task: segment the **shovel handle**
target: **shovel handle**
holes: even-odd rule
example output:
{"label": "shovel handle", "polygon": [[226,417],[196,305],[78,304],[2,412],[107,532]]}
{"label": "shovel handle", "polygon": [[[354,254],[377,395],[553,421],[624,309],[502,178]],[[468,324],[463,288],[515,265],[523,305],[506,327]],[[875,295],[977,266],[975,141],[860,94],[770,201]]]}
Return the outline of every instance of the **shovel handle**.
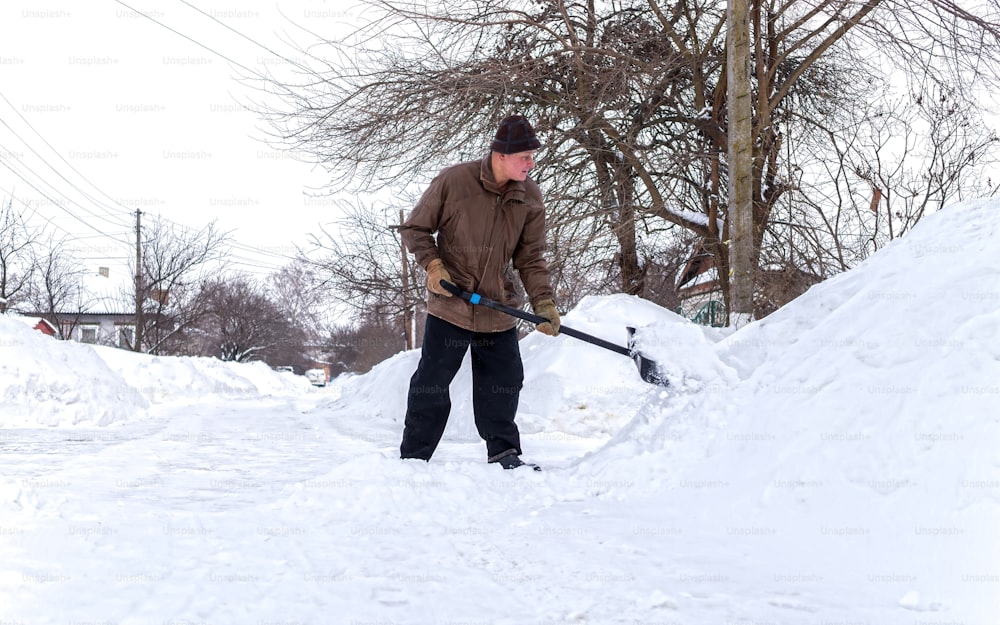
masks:
{"label": "shovel handle", "polygon": [[[510,307],[476,293],[471,293],[445,280],[441,280],[440,285],[450,293],[474,305],[481,305],[536,324],[547,323],[548,319],[522,310]],[[562,324],[558,332],[626,356],[633,357],[635,353],[626,347],[621,346],[563,325]]]}

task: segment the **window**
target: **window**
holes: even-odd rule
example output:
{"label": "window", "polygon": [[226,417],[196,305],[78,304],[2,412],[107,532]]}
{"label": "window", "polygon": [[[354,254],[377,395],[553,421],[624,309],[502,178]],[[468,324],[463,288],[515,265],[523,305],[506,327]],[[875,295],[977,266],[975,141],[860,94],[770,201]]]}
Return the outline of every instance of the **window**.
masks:
{"label": "window", "polygon": [[99,325],[82,325],[80,329],[80,342],[87,343],[97,343]]}

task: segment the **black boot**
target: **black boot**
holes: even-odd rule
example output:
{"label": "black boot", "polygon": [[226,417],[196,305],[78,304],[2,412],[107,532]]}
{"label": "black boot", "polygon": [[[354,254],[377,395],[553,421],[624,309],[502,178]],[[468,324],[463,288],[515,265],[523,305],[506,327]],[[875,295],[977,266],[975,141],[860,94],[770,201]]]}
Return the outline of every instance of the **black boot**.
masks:
{"label": "black boot", "polygon": [[541,467],[535,464],[523,462],[518,455],[512,454],[503,457],[496,461],[499,464],[506,470],[515,469],[519,467],[526,466],[530,467],[536,471],[541,471]]}

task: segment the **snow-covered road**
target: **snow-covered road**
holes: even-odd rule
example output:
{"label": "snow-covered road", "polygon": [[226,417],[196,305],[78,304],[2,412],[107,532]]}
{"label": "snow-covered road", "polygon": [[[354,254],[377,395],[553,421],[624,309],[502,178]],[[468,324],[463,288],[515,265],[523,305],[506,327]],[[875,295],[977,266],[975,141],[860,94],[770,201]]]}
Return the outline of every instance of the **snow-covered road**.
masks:
{"label": "snow-covered road", "polygon": [[[851,562],[818,561],[771,525],[760,525],[714,500],[727,483],[681,483],[690,496],[682,509],[664,506],[662,496],[629,494],[643,489],[623,475],[603,476],[580,461],[606,440],[528,434],[525,444],[547,463],[546,472],[506,471],[484,464],[479,441],[446,441],[431,464],[396,459],[398,430],[316,408],[320,393],[305,399],[224,401],[157,407],[146,419],[107,429],[6,429],[0,445],[0,466],[7,503],[0,531],[4,624],[108,623],[146,625],[210,623],[482,624],[833,623],[852,623],[852,599],[830,588]],[[856,555],[865,537],[844,536],[846,553]]]}
{"label": "snow-covered road", "polygon": [[[1,535],[5,622],[22,623],[558,623],[590,618],[595,622],[635,622],[638,615],[676,608],[660,588],[667,575],[649,551],[650,539],[682,536],[681,528],[664,528],[660,512],[650,508],[648,518],[621,511],[602,495],[624,485],[566,479],[555,466],[545,473],[505,472],[482,463],[480,443],[446,443],[438,455],[452,459],[435,465],[395,459],[398,432],[303,411],[308,402],[254,400],[162,407],[144,420],[116,427],[72,430],[8,429],[0,443],[0,467],[7,503]],[[531,445],[554,465],[574,459],[601,441],[539,436]]]}
{"label": "snow-covered road", "polygon": [[744,553],[724,549],[722,535],[694,510],[664,510],[653,501],[623,504],[615,494],[628,491],[634,484],[581,477],[578,471],[559,469],[602,441],[539,435],[526,443],[549,464],[547,472],[507,471],[483,464],[481,443],[445,443],[438,463],[404,462],[393,457],[399,433],[340,415],[324,418],[299,401],[229,401],[158,409],[146,420],[111,429],[5,430],[0,457],[0,472],[19,493],[7,510],[2,541],[7,622],[34,623],[633,623],[680,622],[691,607],[722,622],[746,621],[771,597],[750,598],[760,586]]}

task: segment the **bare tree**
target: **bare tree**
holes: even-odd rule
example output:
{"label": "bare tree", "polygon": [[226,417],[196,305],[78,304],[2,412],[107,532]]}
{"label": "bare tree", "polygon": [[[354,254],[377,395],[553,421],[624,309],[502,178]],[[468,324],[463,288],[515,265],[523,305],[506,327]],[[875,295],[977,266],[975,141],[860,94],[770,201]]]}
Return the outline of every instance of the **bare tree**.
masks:
{"label": "bare tree", "polygon": [[959,200],[973,192],[977,197],[991,194],[995,191],[981,186],[982,177],[968,174],[996,161],[992,156],[1000,139],[995,130],[987,130],[982,123],[982,115],[976,103],[970,100],[962,89],[950,84],[942,84],[928,77],[930,84],[912,92],[908,116],[900,118],[901,136],[897,134],[897,146],[901,138],[904,146],[894,152],[878,149],[873,158],[854,157],[855,174],[871,186],[872,202],[868,205],[877,218],[872,243],[877,250],[879,235],[891,240],[905,234],[925,215],[953,200]]}
{"label": "bare tree", "polygon": [[65,240],[56,240],[49,238],[45,252],[37,253],[34,261],[33,277],[28,298],[34,312],[42,316],[56,328],[59,338],[65,339],[71,338],[81,316],[94,302],[94,297],[84,290],[82,280],[85,273],[80,262],[73,257]]}
{"label": "bare tree", "polygon": [[0,204],[0,299],[5,304],[4,308],[16,305],[19,295],[26,293],[31,279],[33,259],[33,246],[39,234],[26,225],[22,214],[14,211],[13,197],[9,197],[6,204]]}
{"label": "bare tree", "polygon": [[320,287],[320,278],[314,266],[300,258],[283,267],[269,277],[266,286],[268,295],[282,313],[287,321],[289,339],[280,347],[268,355],[268,363],[275,365],[289,365],[298,370],[305,370],[321,359],[320,354],[322,340],[332,322],[329,316],[331,307],[324,289]]}
{"label": "bare tree", "polygon": [[323,313],[327,306],[323,291],[319,286],[321,280],[314,266],[301,257],[283,267],[269,277],[268,285],[275,303],[280,307],[287,317],[305,328],[314,328],[318,330],[325,324]]}
{"label": "bare tree", "polygon": [[332,376],[345,372],[364,373],[387,358],[405,349],[405,345],[400,338],[403,321],[403,317],[387,317],[374,312],[368,312],[349,324],[345,324],[332,328],[322,344],[325,359],[330,363]]}
{"label": "bare tree", "polygon": [[229,235],[218,231],[214,221],[198,230],[186,228],[158,217],[145,222],[142,233],[142,290],[140,295],[142,302],[141,319],[137,320],[135,337],[131,346],[133,350],[157,354],[169,351],[171,341],[180,337],[180,333],[198,320],[206,305],[200,284],[212,272],[217,272],[225,255]]}
{"label": "bare tree", "polygon": [[263,287],[244,275],[214,279],[203,284],[204,299],[208,305],[206,313],[198,323],[204,353],[227,361],[246,362],[262,360],[271,364],[287,364],[290,352],[300,356],[304,350],[305,338],[301,328],[296,326],[274,301],[268,297]]}
{"label": "bare tree", "polygon": [[[832,114],[824,119],[807,119],[802,122],[818,130],[796,145],[790,159],[799,169],[786,174],[796,193],[778,207],[765,237],[765,264],[799,268],[821,278],[854,266],[889,241],[906,233],[923,216],[954,201],[972,197],[987,197],[997,193],[996,182],[989,181],[986,168],[997,162],[998,135],[984,122],[979,105],[951,87],[929,78],[909,84],[909,91],[900,96],[893,95],[888,84],[883,85],[889,96]],[[814,170],[803,174],[802,168]]]}
{"label": "bare tree", "polygon": [[[343,217],[334,227],[322,230],[322,234],[311,238],[315,246],[314,259],[303,259],[314,267],[319,286],[328,297],[346,307],[358,318],[374,312],[392,318],[412,318],[423,311],[425,294],[422,272],[416,264],[408,268],[408,276],[416,272],[418,276],[404,281],[400,268],[402,244],[395,221],[399,209],[389,207],[381,212],[360,203],[341,205]],[[405,327],[402,335],[395,338],[403,349],[407,345]]]}
{"label": "bare tree", "polygon": [[[594,2],[443,2],[436,4],[369,0],[365,15],[373,18],[352,37],[301,50],[313,64],[298,79],[273,80],[266,87],[285,102],[268,110],[278,142],[327,166],[337,181],[372,189],[384,184],[404,185],[429,167],[480,153],[496,120],[512,110],[527,113],[550,140],[539,163],[540,183],[559,192],[553,203],[553,230],[585,217],[605,223],[618,248],[612,258],[622,291],[644,294],[643,244],[639,238],[650,222],[676,226],[698,236],[715,258],[725,297],[729,295],[731,216],[728,206],[726,152],[729,128],[726,110],[725,3],[720,0],[619,2],[599,7]],[[895,50],[898,65],[924,74],[930,67],[942,78],[962,71],[993,84],[1000,53],[997,0],[982,2],[986,10],[974,14],[947,0],[917,3],[889,0],[754,0],[749,7],[753,99],[752,138],[753,258],[757,265],[776,205],[793,188],[784,174],[785,141],[803,139],[788,132],[795,117],[817,118],[871,98],[863,79],[845,82],[843,72],[860,66],[843,64],[857,50]],[[944,56],[954,61],[938,67],[932,60]]]}

